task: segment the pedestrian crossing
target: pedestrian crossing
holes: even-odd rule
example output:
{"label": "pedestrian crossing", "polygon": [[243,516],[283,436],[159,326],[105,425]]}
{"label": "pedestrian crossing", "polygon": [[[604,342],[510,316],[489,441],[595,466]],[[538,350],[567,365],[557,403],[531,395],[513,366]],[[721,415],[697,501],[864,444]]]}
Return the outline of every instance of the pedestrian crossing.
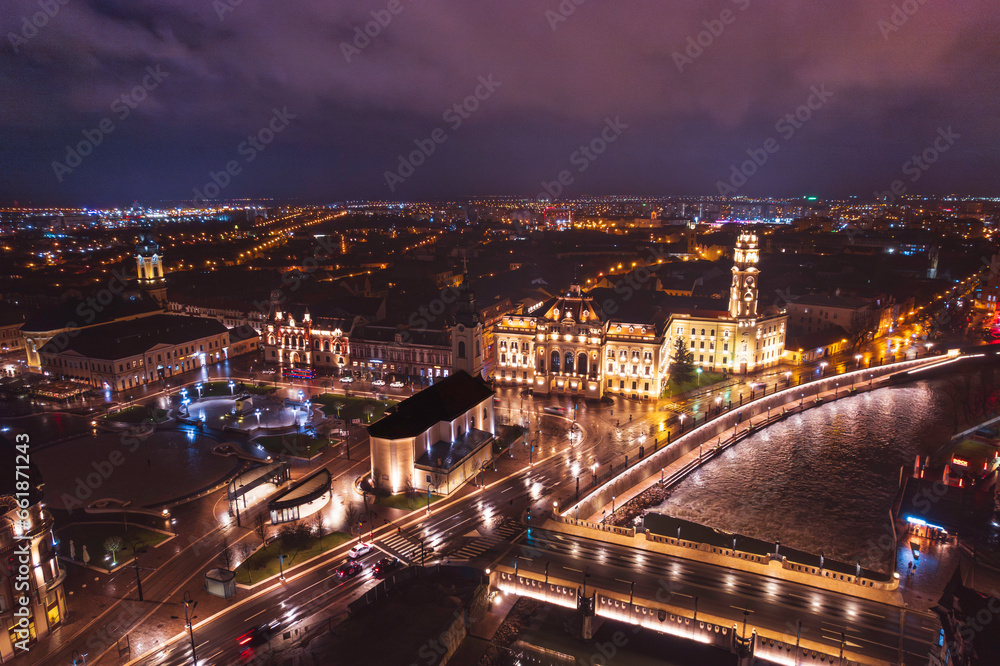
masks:
{"label": "pedestrian crossing", "polygon": [[[391,552],[402,560],[408,562],[415,561],[419,562],[421,555],[421,547],[419,542],[414,542],[405,535],[397,532],[378,540],[379,545],[385,549]],[[424,551],[425,558],[430,556],[432,549],[425,546]]]}
{"label": "pedestrian crossing", "polygon": [[468,560],[483,554],[498,544],[502,542],[511,540],[523,531],[523,527],[519,523],[506,521],[493,530],[492,534],[476,538],[461,548],[449,554],[449,558],[457,560]]}

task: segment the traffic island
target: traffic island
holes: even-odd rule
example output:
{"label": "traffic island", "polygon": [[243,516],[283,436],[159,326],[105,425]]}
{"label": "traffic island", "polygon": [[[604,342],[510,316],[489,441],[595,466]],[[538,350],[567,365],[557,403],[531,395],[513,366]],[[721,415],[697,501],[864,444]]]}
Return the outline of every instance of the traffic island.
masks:
{"label": "traffic island", "polygon": [[329,439],[321,437],[315,437],[302,433],[290,433],[292,434],[263,436],[253,440],[253,443],[260,445],[265,451],[273,456],[290,456],[299,458],[310,459],[314,457],[333,442]]}
{"label": "traffic island", "polygon": [[[354,537],[342,532],[335,532],[319,537],[297,529],[284,532],[265,546],[260,548],[241,561],[235,570],[237,585],[246,586],[258,584],[264,581],[340,546]],[[243,552],[231,553],[232,560],[239,561]],[[242,549],[238,544],[230,549]],[[284,555],[284,561],[280,560],[280,555]]]}

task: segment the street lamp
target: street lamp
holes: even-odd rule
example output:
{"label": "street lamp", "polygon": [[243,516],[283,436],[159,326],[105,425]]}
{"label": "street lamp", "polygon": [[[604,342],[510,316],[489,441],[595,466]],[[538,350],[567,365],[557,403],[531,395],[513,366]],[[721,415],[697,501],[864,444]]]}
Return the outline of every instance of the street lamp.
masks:
{"label": "street lamp", "polygon": [[696,371],[698,378],[698,387],[700,387],[700,379],[703,369],[699,366],[696,370]]}
{"label": "street lamp", "polygon": [[228,387],[230,388],[231,394],[232,395],[234,395],[235,382],[231,380],[228,383]]}
{"label": "street lamp", "polygon": [[683,413],[679,415],[679,420],[681,428],[682,433],[684,428],[683,422],[684,424],[685,413],[684,415]]}
{"label": "street lamp", "polygon": [[593,479],[593,484],[596,485],[597,481],[596,471],[597,467],[597,463],[595,461],[592,465]]}
{"label": "street lamp", "polygon": [[186,624],[189,631],[190,640],[192,652],[192,662],[197,665],[196,646],[193,634],[193,611],[198,602],[192,599],[191,594],[185,590],[183,600],[185,611]]}
{"label": "street lamp", "polygon": [[260,424],[260,419],[262,412],[262,410],[258,408],[259,409],[256,409],[254,413],[257,419],[257,423],[259,427]]}
{"label": "street lamp", "polygon": [[860,367],[863,356],[862,354],[856,354],[855,356],[856,364],[859,368]]}
{"label": "street lamp", "polygon": [[715,399],[716,406],[717,410],[717,413],[721,413],[721,407],[722,397],[718,395]]}
{"label": "street lamp", "polygon": [[792,373],[791,371],[787,371],[784,373],[786,380],[786,386],[790,385],[790,380]]}
{"label": "street lamp", "polygon": [[825,368],[827,367],[828,363],[824,361],[820,363],[821,372],[821,376],[825,376]]}
{"label": "street lamp", "polygon": [[201,399],[202,395],[203,384],[199,382],[199,383],[196,384],[196,388],[198,392],[199,396],[199,400]]}

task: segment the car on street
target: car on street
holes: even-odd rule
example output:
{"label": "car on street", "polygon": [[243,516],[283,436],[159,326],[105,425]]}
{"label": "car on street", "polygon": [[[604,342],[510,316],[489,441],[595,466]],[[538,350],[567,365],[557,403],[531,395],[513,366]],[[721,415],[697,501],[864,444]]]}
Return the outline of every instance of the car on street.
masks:
{"label": "car on street", "polygon": [[372,568],[373,573],[376,577],[380,577],[399,567],[400,561],[395,557],[386,557],[377,561]]}
{"label": "car on street", "polygon": [[377,379],[372,381],[372,385],[375,386],[385,386],[386,382],[381,379]]}
{"label": "car on street", "polygon": [[340,382],[343,383],[352,383],[354,380],[354,378],[350,376],[345,376],[340,378]]}
{"label": "car on street", "polygon": [[355,545],[349,552],[347,556],[349,560],[355,560],[371,552],[375,548],[372,544],[363,542]]}
{"label": "car on street", "polygon": [[350,578],[358,574],[362,571],[362,567],[359,563],[351,561],[343,564],[336,571],[337,575],[342,579]]}
{"label": "car on street", "polygon": [[263,371],[262,369],[262,374],[266,374],[271,375],[269,374],[274,374],[277,372],[273,369],[264,369]]}
{"label": "car on street", "polygon": [[550,414],[559,415],[566,415],[567,411],[566,408],[559,406],[547,406],[543,408],[543,411]]}
{"label": "car on street", "polygon": [[390,383],[390,387],[395,388],[402,388],[404,385],[404,383],[400,381],[394,381]]}
{"label": "car on street", "polygon": [[253,628],[238,638],[238,645],[245,648],[249,648],[256,647],[268,642],[274,635],[278,626],[277,620],[270,623],[257,626]]}

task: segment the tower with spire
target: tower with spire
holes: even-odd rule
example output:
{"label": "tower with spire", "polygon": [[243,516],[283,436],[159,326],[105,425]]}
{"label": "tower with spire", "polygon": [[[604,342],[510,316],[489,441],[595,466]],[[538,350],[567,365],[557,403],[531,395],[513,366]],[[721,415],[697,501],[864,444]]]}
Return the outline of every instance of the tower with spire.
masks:
{"label": "tower with spire", "polygon": [[140,234],[136,248],[137,283],[139,287],[155,300],[162,307],[167,308],[167,289],[165,272],[161,253],[158,245],[151,234]]}
{"label": "tower with spire", "polygon": [[453,371],[464,370],[475,377],[482,374],[484,365],[483,354],[483,326],[476,307],[475,296],[470,283],[467,266],[467,257],[463,257],[463,281],[461,287],[462,293],[455,313],[453,326],[451,328],[451,338],[453,365]]}

